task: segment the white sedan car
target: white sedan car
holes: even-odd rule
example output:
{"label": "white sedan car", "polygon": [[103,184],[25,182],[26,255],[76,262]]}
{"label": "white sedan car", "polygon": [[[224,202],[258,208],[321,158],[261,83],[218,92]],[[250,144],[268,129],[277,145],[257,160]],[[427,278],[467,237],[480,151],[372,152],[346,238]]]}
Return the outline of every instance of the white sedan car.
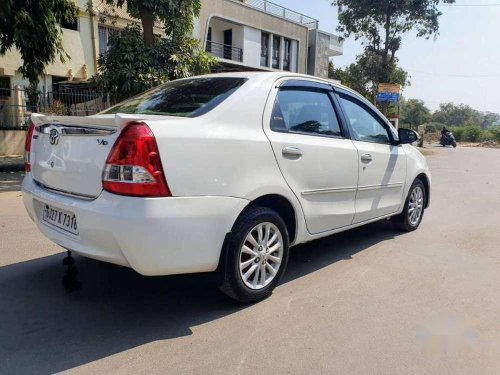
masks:
{"label": "white sedan car", "polygon": [[86,117],[33,116],[26,143],[26,174],[23,184],[23,199],[28,212],[42,233],[57,244],[80,255],[132,268],[144,276],[218,271],[222,275],[221,290],[241,302],[257,301],[271,294],[285,271],[289,247],[389,217],[399,229],[409,231],[417,229],[429,204],[430,176],[425,157],[410,144],[418,137],[410,130],[400,129],[399,135],[373,105],[350,89],[319,78],[287,73],[259,73],[211,74],[173,81],[125,101],[97,115]]}

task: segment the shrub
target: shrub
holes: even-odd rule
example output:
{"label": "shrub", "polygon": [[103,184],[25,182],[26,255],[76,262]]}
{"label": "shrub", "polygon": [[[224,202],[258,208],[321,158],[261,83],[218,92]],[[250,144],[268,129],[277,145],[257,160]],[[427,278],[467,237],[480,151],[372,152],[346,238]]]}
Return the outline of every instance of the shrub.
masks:
{"label": "shrub", "polygon": [[500,142],[500,127],[498,126],[489,130],[492,134],[494,138],[497,142]]}
{"label": "shrub", "polygon": [[465,128],[464,135],[465,141],[474,142],[478,142],[480,139],[482,134],[482,130],[479,128],[469,126]]}
{"label": "shrub", "polygon": [[488,141],[495,141],[495,136],[492,131],[487,130],[483,130],[480,136],[480,140],[481,142]]}
{"label": "shrub", "polygon": [[463,127],[453,127],[455,128],[450,128],[450,131],[452,131],[454,135],[457,142],[461,142],[465,140],[464,134],[465,132],[465,128]]}

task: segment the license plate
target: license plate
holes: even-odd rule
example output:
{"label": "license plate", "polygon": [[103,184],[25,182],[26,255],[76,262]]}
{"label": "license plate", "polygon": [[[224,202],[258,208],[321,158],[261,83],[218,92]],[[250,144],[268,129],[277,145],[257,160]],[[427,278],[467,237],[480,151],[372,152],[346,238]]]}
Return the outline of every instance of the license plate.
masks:
{"label": "license plate", "polygon": [[54,226],[66,232],[76,235],[78,235],[78,228],[77,223],[76,216],[73,212],[68,211],[45,204],[44,203],[42,214],[42,221],[52,226]]}

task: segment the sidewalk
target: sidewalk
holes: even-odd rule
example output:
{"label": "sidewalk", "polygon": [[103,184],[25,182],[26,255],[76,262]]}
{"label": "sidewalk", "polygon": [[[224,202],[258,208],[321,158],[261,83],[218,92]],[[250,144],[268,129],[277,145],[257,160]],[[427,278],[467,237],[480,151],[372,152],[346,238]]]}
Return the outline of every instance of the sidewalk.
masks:
{"label": "sidewalk", "polygon": [[0,172],[15,172],[24,171],[24,163],[23,156],[10,155],[8,156],[0,156]]}

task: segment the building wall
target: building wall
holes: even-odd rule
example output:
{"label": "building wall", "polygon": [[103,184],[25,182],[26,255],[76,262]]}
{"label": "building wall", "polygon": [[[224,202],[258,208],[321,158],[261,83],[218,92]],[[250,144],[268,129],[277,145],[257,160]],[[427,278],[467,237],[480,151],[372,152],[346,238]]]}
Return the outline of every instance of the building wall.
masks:
{"label": "building wall", "polygon": [[243,55],[243,60],[245,64],[257,67],[260,66],[261,44],[261,31],[257,29],[250,27],[245,26],[243,36],[244,34]]}
{"label": "building wall", "polygon": [[[308,31],[307,27],[293,22],[287,21],[281,18],[250,7],[241,2],[230,0],[201,0],[201,10],[199,18],[195,21],[194,36],[200,39],[204,46],[206,42],[207,28],[212,17],[216,17],[235,22],[255,29],[260,30],[296,40],[298,43],[298,73],[306,73]],[[260,66],[260,58],[258,66]]]}

